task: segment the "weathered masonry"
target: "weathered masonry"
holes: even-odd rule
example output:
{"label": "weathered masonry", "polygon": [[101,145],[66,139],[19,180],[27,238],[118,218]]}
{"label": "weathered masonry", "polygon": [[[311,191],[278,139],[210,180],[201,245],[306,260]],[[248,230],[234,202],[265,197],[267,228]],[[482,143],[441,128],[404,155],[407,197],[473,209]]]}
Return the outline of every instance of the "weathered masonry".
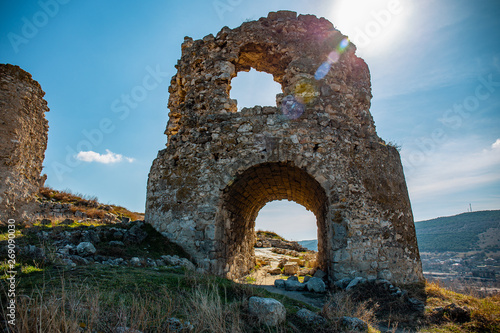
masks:
{"label": "weathered masonry", "polygon": [[6,224],[10,218],[21,224],[29,221],[38,206],[34,197],[45,180],[40,175],[47,145],[48,122],[45,117],[45,112],[49,111],[47,103],[43,98],[44,94],[38,82],[32,79],[31,75],[17,66],[6,64],[0,64],[0,225]]}
{"label": "weathered masonry", "polygon": [[[369,70],[364,61],[355,55],[355,47],[324,18],[281,11],[231,30],[225,26],[216,36],[209,35],[200,40],[186,39],[182,46],[182,56],[177,65],[178,72],[171,80],[169,104],[170,116],[166,131],[168,141],[166,149],[160,151],[152,166],[149,176],[145,220],[186,249],[194,258],[198,266],[206,271],[231,278],[237,277],[254,267],[255,219],[260,209],[269,201],[284,199],[295,201],[313,212],[317,218],[320,265],[332,281],[347,277],[357,276],[386,278],[396,283],[414,282],[423,279],[412,213],[399,153],[377,136],[370,112],[371,91]],[[281,84],[283,93],[276,96],[277,106],[246,108],[238,112],[236,101],[229,98],[231,80],[240,72],[251,68],[272,74],[275,81]]]}

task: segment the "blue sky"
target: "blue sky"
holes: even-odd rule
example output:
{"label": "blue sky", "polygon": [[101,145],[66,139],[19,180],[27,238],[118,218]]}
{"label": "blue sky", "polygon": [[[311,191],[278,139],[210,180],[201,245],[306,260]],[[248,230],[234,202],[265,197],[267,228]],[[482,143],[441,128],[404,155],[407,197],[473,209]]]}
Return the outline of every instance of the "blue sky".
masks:
{"label": "blue sky", "polygon": [[[373,96],[371,111],[380,137],[400,145],[415,221],[465,212],[471,203],[473,210],[500,209],[500,19],[500,1],[426,0],[302,1],[217,0],[201,1],[109,1],[43,0],[38,1],[2,1],[0,5],[0,62],[18,65],[30,73],[42,86],[51,111],[46,115],[49,121],[49,139],[43,171],[48,177],[46,184],[52,187],[97,196],[102,202],[122,205],[137,211],[144,211],[147,175],[153,160],[166,143],[164,132],[168,119],[168,87],[185,35],[198,39],[211,33],[215,35],[223,26],[236,27],[245,21],[265,16],[270,11],[286,9],[327,18],[358,46],[357,54],[365,59],[371,71]],[[257,227],[273,229],[292,239],[310,239],[316,237],[314,217],[300,206],[281,202],[266,205],[259,215]],[[265,73],[241,73],[233,82],[232,97],[239,100],[238,106],[273,105],[277,86]]]}

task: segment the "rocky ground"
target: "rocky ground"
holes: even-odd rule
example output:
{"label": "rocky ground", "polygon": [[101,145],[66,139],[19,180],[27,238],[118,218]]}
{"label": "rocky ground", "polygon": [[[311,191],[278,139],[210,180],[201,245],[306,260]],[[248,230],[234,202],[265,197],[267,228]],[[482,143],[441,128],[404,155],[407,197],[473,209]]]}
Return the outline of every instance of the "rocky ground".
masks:
{"label": "rocky ground", "polygon": [[[256,266],[251,272],[234,283],[221,279],[225,295],[227,288],[234,289],[232,297],[238,297],[238,312],[229,301],[226,315],[250,316],[246,324],[253,324],[253,318],[257,318],[259,323],[267,322],[271,325],[291,325],[290,327],[314,327],[318,332],[345,331],[366,331],[369,324],[381,331],[410,332],[423,325],[475,325],[496,325],[494,311],[489,315],[489,304],[461,295],[456,296],[430,284],[424,292],[424,286],[395,286],[385,279],[369,280],[359,277],[337,281],[330,286],[325,273],[317,268],[317,252],[308,251],[297,243],[288,241],[273,233],[258,231],[255,250]],[[201,274],[197,275],[195,266],[185,252],[141,219],[131,219],[134,215],[120,207],[99,205],[95,200],[76,199],[66,195],[47,192],[40,204],[45,210],[32,225],[16,230],[17,259],[23,282],[19,287],[29,292],[32,278],[34,286],[58,279],[45,280],[45,274],[64,274],[68,279],[74,276],[77,282],[85,275],[89,275],[99,288],[123,286],[125,294],[137,295],[134,288],[124,286],[141,284],[145,278],[152,287],[145,297],[150,297],[167,283],[169,295],[177,293],[178,300],[184,300],[187,295],[192,295],[194,303],[185,309],[177,308],[176,317],[169,316],[166,322],[173,332],[176,322],[182,331],[193,331],[193,327],[203,328],[207,319],[198,318],[186,310],[205,301],[196,293],[212,291],[215,279]],[[43,310],[47,304],[32,298],[26,308]],[[0,235],[0,251],[7,254],[7,232]],[[192,286],[206,280],[210,284],[202,289]],[[124,276],[123,280],[115,285],[116,275]],[[482,313],[478,324],[478,308]],[[108,304],[110,311],[114,309],[112,304]],[[400,328],[393,327],[396,321]],[[108,277],[107,271],[115,278]],[[34,320],[31,315],[26,320]],[[188,320],[178,321],[180,317]]]}

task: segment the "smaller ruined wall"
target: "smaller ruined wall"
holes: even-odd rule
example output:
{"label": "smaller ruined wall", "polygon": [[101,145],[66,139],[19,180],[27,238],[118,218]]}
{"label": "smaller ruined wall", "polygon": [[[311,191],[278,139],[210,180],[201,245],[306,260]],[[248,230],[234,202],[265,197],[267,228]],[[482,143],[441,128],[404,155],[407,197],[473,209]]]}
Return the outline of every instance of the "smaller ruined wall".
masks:
{"label": "smaller ruined wall", "polygon": [[15,219],[17,223],[22,224],[28,222],[37,207],[34,196],[44,181],[41,175],[42,165],[47,144],[48,123],[44,113],[49,111],[47,103],[43,98],[45,94],[38,82],[32,79],[31,75],[17,66],[6,64],[0,64],[0,225],[7,223],[8,219]]}

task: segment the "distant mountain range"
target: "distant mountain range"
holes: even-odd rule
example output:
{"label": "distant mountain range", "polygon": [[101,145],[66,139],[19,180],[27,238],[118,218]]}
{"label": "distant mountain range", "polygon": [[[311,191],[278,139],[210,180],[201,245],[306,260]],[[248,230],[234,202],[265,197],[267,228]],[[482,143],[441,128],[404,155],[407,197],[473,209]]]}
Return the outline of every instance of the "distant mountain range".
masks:
{"label": "distant mountain range", "polygon": [[[457,215],[416,222],[415,225],[420,252],[444,252],[448,251],[465,252],[477,250],[480,251],[500,251],[500,210],[495,210],[491,211],[483,211],[464,213]],[[311,250],[317,251],[318,240],[304,240],[297,243]]]}

